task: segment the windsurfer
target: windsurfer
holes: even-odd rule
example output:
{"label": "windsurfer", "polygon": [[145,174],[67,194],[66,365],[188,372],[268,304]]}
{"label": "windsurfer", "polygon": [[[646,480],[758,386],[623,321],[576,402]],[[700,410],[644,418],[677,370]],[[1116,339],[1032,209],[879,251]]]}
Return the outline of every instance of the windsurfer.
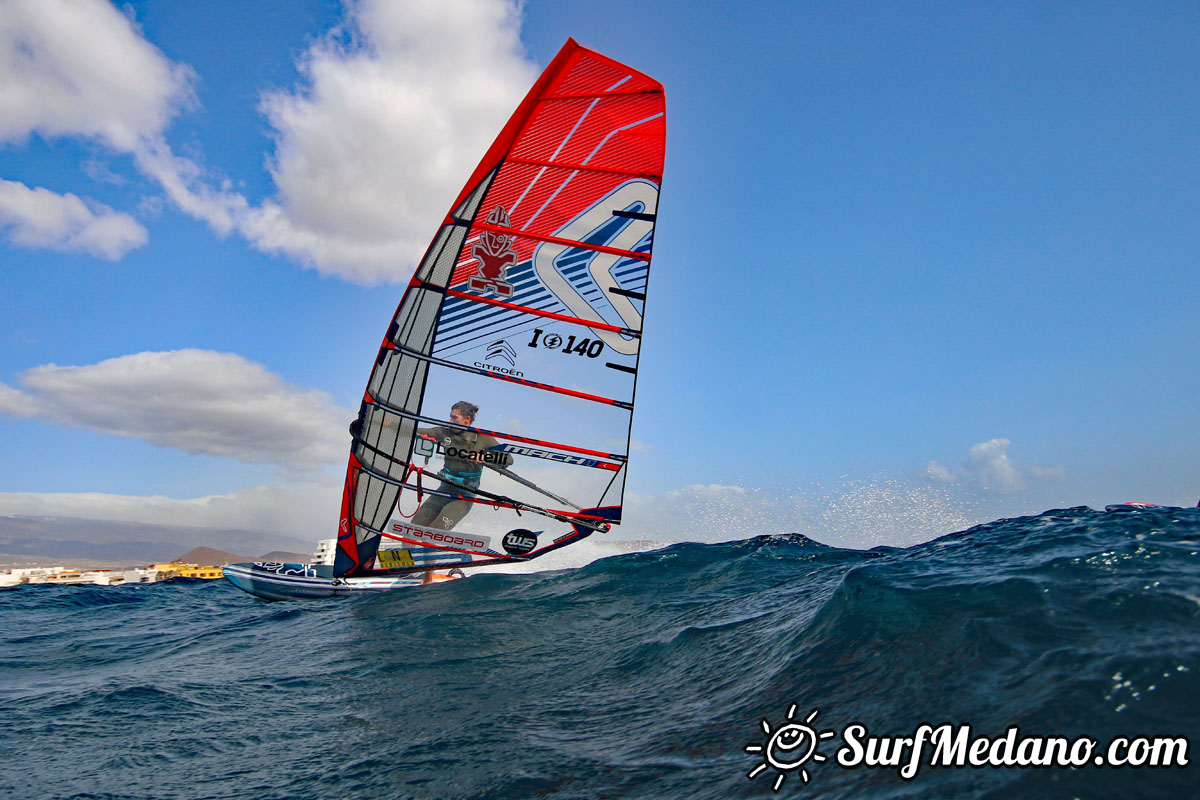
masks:
{"label": "windsurfer", "polygon": [[[479,487],[484,463],[500,467],[509,467],[514,459],[510,454],[488,450],[498,444],[496,439],[488,435],[447,426],[417,429],[417,434],[437,443],[442,450],[444,461],[443,468],[436,475],[444,479],[437,490],[453,496],[433,495],[423,501],[411,519],[415,525],[429,525],[449,531],[471,510],[474,494],[471,490]],[[478,412],[478,406],[465,400],[453,404],[448,420],[455,426],[471,426]]]}

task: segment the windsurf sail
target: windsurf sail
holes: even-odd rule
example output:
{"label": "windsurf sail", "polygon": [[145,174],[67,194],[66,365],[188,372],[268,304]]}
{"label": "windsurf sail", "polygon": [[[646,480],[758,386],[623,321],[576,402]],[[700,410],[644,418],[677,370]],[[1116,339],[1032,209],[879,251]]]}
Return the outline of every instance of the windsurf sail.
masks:
{"label": "windsurf sail", "polygon": [[336,576],[391,574],[529,560],[620,523],[645,304],[665,146],[665,100],[661,83],[569,40],[527,94],[456,198],[409,283],[380,346],[356,420],[344,487],[334,572]]}

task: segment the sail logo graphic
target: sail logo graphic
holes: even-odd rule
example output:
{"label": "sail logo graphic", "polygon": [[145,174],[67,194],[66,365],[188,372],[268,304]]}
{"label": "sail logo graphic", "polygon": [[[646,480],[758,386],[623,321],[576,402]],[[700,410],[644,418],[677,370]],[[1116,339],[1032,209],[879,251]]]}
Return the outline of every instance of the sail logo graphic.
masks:
{"label": "sail logo graphic", "polygon": [[[760,753],[764,760],[753,768],[746,776],[751,780],[771,766],[778,771],[772,790],[778,792],[789,771],[798,770],[802,780],[806,785],[811,778],[804,765],[807,761],[822,762],[828,759],[818,751],[819,741],[835,736],[836,731],[825,731],[818,734],[810,725],[817,717],[819,711],[814,709],[805,719],[803,724],[789,722],[774,730],[766,717],[761,720],[762,731],[769,738],[762,744],[751,744],[744,748],[747,753]],[[794,718],[798,705],[792,703],[786,716],[789,721]]]}
{"label": "sail logo graphic", "polygon": [[437,455],[489,464],[505,464],[506,456],[494,448],[475,450],[457,447],[452,444],[452,439],[447,436],[443,442],[437,442],[430,437],[421,436],[414,441],[414,456],[424,456],[427,460]]}
{"label": "sail logo graphic", "polygon": [[[429,529],[403,523],[391,523],[391,531],[398,535],[437,546],[450,547],[469,547],[484,551],[490,547],[490,537],[476,534],[457,534],[436,529]],[[380,549],[380,553],[388,551]]]}
{"label": "sail logo graphic", "polygon": [[415,566],[415,564],[410,551],[405,549],[381,549],[377,553],[379,563],[382,567],[390,569],[399,568],[410,568]]}
{"label": "sail logo graphic", "polygon": [[546,451],[515,444],[504,444],[490,449],[505,453],[533,457],[552,461],[560,463],[594,467],[604,465],[605,462],[601,462],[595,459],[586,458],[582,456]]}
{"label": "sail logo graphic", "polygon": [[[1077,770],[1086,767],[1188,767],[1189,742],[1186,736],[1115,736],[1103,747],[1098,739],[1089,736],[1023,735],[1019,727],[1011,724],[1002,736],[976,735],[971,725],[945,723],[935,726],[923,722],[907,735],[872,735],[865,724],[854,722],[840,730],[844,743],[833,759],[840,768],[894,769],[902,781],[916,780],[923,767],[949,769],[978,768],[1066,768]],[[797,771],[805,784],[811,779],[804,764],[830,760],[817,751],[822,740],[838,735],[834,730],[818,733],[812,724],[819,712],[814,709],[802,723],[791,722],[798,706],[792,704],[786,716],[789,721],[775,730],[765,717],[761,722],[762,732],[768,737],[765,742],[746,745],[744,750],[763,759],[746,775],[751,781],[771,767],[777,771],[772,791],[780,790],[788,772]]]}
{"label": "sail logo graphic", "polygon": [[510,366],[515,367],[516,352],[512,346],[505,340],[501,339],[492,343],[487,346],[485,361],[491,361],[506,360]]}
{"label": "sail logo graphic", "polygon": [[[653,213],[657,206],[658,187],[645,179],[635,179],[622,184],[558,230],[554,235],[557,241],[540,244],[534,254],[534,270],[544,286],[567,307],[569,313],[583,320],[639,331],[642,323],[641,307],[634,305],[616,273],[630,268],[630,260],[619,251],[631,252],[648,242],[654,230]],[[633,355],[638,352],[639,338],[604,328],[592,328],[595,337],[621,355]],[[602,246],[611,250],[603,251],[572,247],[571,241]],[[576,269],[581,263],[586,269]]]}
{"label": "sail logo graphic", "polygon": [[[486,346],[485,361],[474,361],[474,367],[492,372],[515,377],[523,377],[524,373],[515,369],[516,351],[506,340],[500,339]],[[507,362],[508,366],[498,365],[491,362]]]}
{"label": "sail logo graphic", "polygon": [[[481,232],[479,240],[472,246],[471,254],[478,261],[477,274],[470,277],[468,281],[469,289],[484,293],[492,292],[504,298],[511,298],[514,292],[512,284],[506,281],[507,270],[516,264],[517,255],[512,246],[513,239],[511,235],[486,230]],[[501,205],[495,207],[487,216],[487,223],[492,226],[507,228],[511,227],[511,221],[505,208]]]}
{"label": "sail logo graphic", "polygon": [[309,564],[295,564],[276,562],[253,562],[253,567],[265,571],[276,573],[280,575],[311,577],[317,577],[316,570]]}
{"label": "sail logo graphic", "polygon": [[527,529],[514,529],[506,534],[502,541],[502,545],[505,551],[511,555],[520,557],[529,553],[537,547],[538,541],[537,537],[540,532],[534,532]]}

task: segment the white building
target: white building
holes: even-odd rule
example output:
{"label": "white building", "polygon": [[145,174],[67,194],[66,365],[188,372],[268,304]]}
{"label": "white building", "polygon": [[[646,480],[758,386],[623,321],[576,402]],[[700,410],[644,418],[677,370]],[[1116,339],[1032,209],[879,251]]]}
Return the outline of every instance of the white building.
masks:
{"label": "white building", "polygon": [[76,585],[93,585],[110,586],[140,583],[153,583],[172,577],[172,573],[167,573],[151,568],[145,568],[117,571],[107,569],[93,570],[70,569],[62,567],[48,568],[18,568],[0,574],[0,587],[29,584]]}
{"label": "white building", "polygon": [[336,545],[336,538],[318,540],[317,548],[312,557],[312,565],[333,565],[335,561]]}

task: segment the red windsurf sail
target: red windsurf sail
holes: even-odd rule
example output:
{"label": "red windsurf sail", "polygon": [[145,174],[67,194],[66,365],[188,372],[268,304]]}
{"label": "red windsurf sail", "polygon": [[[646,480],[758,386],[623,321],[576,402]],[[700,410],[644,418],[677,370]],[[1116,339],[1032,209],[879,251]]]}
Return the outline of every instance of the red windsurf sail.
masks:
{"label": "red windsurf sail", "polygon": [[526,96],[459,193],[407,287],[381,345],[365,391],[347,469],[334,574],[338,575],[397,573],[528,560],[620,522],[645,301],[664,155],[666,105],[660,83],[571,40],[562,48]]}

